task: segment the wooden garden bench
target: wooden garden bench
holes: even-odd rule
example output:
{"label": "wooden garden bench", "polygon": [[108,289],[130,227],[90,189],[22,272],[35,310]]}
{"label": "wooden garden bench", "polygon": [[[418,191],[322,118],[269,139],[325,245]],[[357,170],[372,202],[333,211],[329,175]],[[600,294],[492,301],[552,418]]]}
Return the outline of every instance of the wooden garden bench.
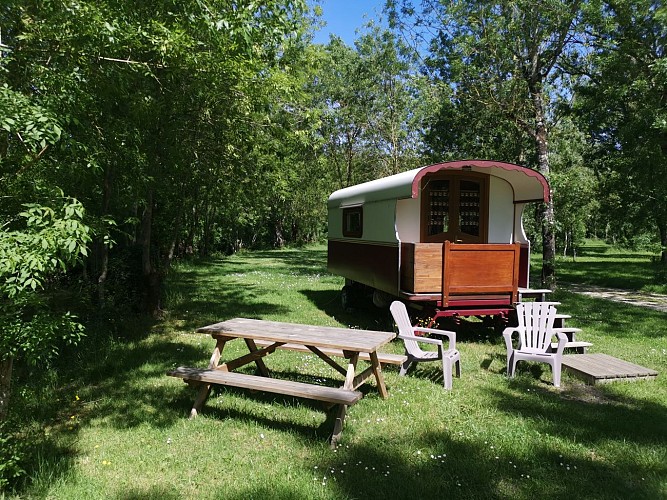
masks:
{"label": "wooden garden bench", "polygon": [[[211,335],[216,343],[207,369],[180,367],[167,373],[200,388],[190,414],[192,419],[200,412],[210,392],[212,385],[230,386],[321,401],[334,407],[336,411],[331,446],[335,446],[341,435],[347,407],[358,402],[362,395],[357,389],[373,376],[382,399],[388,397],[377,349],[395,338],[395,333],[293,324],[241,318],[236,318],[197,329],[197,332]],[[271,378],[263,359],[280,348],[290,347],[307,350],[315,354],[346,378],[342,386],[338,388],[280,379]],[[250,352],[235,359],[220,363],[222,351],[228,341],[243,338]],[[233,371],[254,362],[260,375],[251,375]],[[357,374],[357,363],[361,356],[369,360],[370,366]],[[342,366],[330,356],[343,356],[347,361],[347,366]]]}
{"label": "wooden garden bench", "polygon": [[201,369],[186,367],[180,367],[169,372],[168,375],[181,378],[188,382],[213,384],[286,395],[302,398],[315,400],[337,405],[352,405],[361,399],[363,395],[360,391],[318,385],[294,381],[233,372],[228,372],[212,369]]}

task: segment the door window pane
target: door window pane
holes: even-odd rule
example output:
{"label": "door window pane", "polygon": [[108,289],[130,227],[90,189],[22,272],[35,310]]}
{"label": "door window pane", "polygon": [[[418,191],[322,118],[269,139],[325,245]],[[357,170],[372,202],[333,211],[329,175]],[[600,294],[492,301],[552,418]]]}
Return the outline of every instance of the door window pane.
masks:
{"label": "door window pane", "polygon": [[466,180],[462,180],[460,184],[459,203],[459,228],[462,233],[473,236],[480,236],[481,194],[481,186],[479,182]]}
{"label": "door window pane", "polygon": [[450,181],[446,180],[438,180],[430,183],[429,195],[427,208],[428,212],[427,218],[428,222],[427,233],[430,236],[447,232],[449,229],[449,216],[450,194]]}

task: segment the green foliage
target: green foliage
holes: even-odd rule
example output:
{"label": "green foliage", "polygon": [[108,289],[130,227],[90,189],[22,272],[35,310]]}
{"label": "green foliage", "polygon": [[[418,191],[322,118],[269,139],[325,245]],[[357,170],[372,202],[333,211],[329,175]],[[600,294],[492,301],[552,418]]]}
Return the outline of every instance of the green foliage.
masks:
{"label": "green foliage", "polygon": [[651,0],[627,0],[608,5],[597,5],[599,10],[589,12],[592,29],[591,44],[593,48],[581,63],[581,70],[585,75],[577,90],[579,96],[575,103],[575,108],[587,132],[591,135],[594,148],[588,156],[600,179],[600,199],[604,220],[608,227],[609,237],[617,241],[632,242],[637,236],[650,231],[658,237],[663,248],[663,261],[667,262],[667,186],[666,156],[667,150],[667,131],[663,125],[667,107],[664,92],[666,83],[664,47],[667,39],[664,9]]}
{"label": "green foliage", "polygon": [[0,128],[20,141],[21,145],[26,149],[26,153],[34,155],[48,146],[52,145],[59,141],[62,133],[62,126],[51,111],[35,104],[23,94],[13,91],[5,84],[0,87],[0,109],[5,110],[0,119]]}
{"label": "green foliage", "polygon": [[577,249],[588,235],[595,235],[604,229],[604,225],[600,220],[599,186],[593,170],[585,163],[585,156],[590,150],[583,134],[575,126],[571,120],[564,119],[554,128],[552,136],[552,173],[550,177],[550,183],[554,194],[556,218],[557,244],[564,254],[575,255]]}
{"label": "green foliage", "polygon": [[16,483],[26,472],[22,467],[25,456],[25,450],[22,444],[9,429],[8,425],[4,422],[0,422],[0,494],[10,486]]}
{"label": "green foliage", "polygon": [[41,293],[58,272],[64,272],[88,253],[87,245],[90,241],[90,229],[83,223],[84,211],[78,200],[64,200],[62,206],[56,209],[36,204],[26,204],[25,211],[20,213],[18,220],[5,222],[0,238],[0,294],[3,298],[0,308],[0,349],[3,359],[14,357],[24,357],[31,363],[57,355],[57,342],[63,338],[68,342],[75,342],[81,337],[83,330],[70,313],[53,312]]}
{"label": "green foliage", "polygon": [[397,35],[370,24],[352,48],[335,35],[324,48],[322,66],[312,92],[319,106],[321,124],[319,129],[323,142],[323,153],[331,180],[330,191],[403,171],[420,165],[422,148],[421,131],[431,103],[424,79],[417,74],[415,57]]}

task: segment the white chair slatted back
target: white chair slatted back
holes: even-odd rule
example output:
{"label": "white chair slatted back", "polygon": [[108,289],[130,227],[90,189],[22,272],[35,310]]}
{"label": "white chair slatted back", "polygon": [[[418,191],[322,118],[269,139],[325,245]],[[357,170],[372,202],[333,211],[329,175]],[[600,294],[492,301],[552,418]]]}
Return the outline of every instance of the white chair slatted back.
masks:
{"label": "white chair slatted back", "polygon": [[520,349],[525,352],[542,353],[546,352],[550,346],[553,333],[553,327],[555,319],[557,303],[549,302],[524,302],[517,305],[518,325],[520,329]]}
{"label": "white chair slatted back", "polygon": [[415,340],[409,340],[408,337],[414,337],[414,330],[404,303],[395,300],[391,305],[390,308],[392,315],[399,329],[399,333],[403,338],[406,351],[410,354],[415,355],[419,355],[422,351]]}

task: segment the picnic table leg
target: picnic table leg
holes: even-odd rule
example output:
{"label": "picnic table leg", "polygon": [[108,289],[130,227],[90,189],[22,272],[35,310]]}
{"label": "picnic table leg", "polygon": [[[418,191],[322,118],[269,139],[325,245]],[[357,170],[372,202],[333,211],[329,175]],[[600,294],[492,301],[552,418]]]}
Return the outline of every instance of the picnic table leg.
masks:
{"label": "picnic table leg", "polygon": [[[343,352],[348,359],[348,364],[345,381],[343,387],[344,388],[350,390],[354,390],[354,382],[356,370],[356,366],[358,362],[359,354],[358,352]],[[338,406],[335,417],[333,433],[331,439],[331,448],[335,448],[341,436],[345,417],[347,410],[347,405],[342,404]]]}
{"label": "picnic table leg", "polygon": [[350,353],[345,351],[344,353],[348,359],[348,364],[345,381],[343,387],[344,388],[350,390],[354,390],[354,380],[356,371],[356,367],[358,362],[359,354],[358,352],[354,352]]}
{"label": "picnic table leg", "polygon": [[343,426],[344,421],[346,414],[347,409],[347,405],[342,404],[338,406],[335,417],[333,433],[331,439],[330,445],[333,450],[336,446],[341,437]]}
{"label": "picnic table leg", "polygon": [[[258,370],[262,376],[266,377],[270,377],[269,372],[262,358],[258,358],[255,362]],[[250,352],[254,352],[258,350],[258,349],[253,339],[246,338],[245,341],[248,348]]]}
{"label": "picnic table leg", "polygon": [[376,380],[378,388],[380,394],[383,399],[387,399],[388,395],[380,363],[378,359],[377,352],[371,352],[370,355],[371,364]]}
{"label": "picnic table leg", "polygon": [[[190,413],[190,419],[194,418],[201,410],[210,393],[211,388],[211,384],[202,384]],[[208,368],[210,369],[214,369],[218,367],[222,352],[227,341],[231,339],[227,338],[218,338],[210,360]]]}

